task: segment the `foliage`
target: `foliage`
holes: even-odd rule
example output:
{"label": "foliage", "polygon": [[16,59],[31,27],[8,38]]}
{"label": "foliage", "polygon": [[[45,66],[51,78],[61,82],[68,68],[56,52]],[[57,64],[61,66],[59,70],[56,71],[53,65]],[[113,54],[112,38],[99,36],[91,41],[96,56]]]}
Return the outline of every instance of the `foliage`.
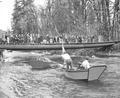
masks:
{"label": "foliage", "polygon": [[[52,23],[53,27],[52,29],[55,29],[52,31],[56,31],[56,33],[63,34],[70,33],[68,34],[75,35],[82,35],[93,36],[99,34],[100,31],[100,35],[107,36],[106,34],[107,28],[109,25],[107,23],[107,27],[105,23],[106,23],[110,21],[108,20],[101,20],[104,18],[103,15],[99,15],[101,14],[100,10],[103,8],[98,9],[97,7],[103,2],[100,0],[97,1],[99,2],[92,0],[66,0],[66,2],[62,0],[48,0],[48,6],[44,10],[47,22],[46,25],[48,27],[51,29],[49,25],[48,24]],[[101,28],[102,26],[102,29],[106,29],[105,33],[104,35],[104,31],[101,32]],[[42,25],[44,25],[43,29],[44,28],[46,28],[44,24],[46,22],[44,21]],[[104,23],[104,21],[105,21],[107,22]],[[48,10],[50,11],[45,11]],[[41,19],[44,20],[46,19]],[[43,18],[42,16],[41,18]],[[51,21],[48,21],[49,20]]]}
{"label": "foliage", "polygon": [[74,35],[74,36],[78,35],[87,36],[91,36],[102,35],[105,41],[112,40],[118,38],[119,40],[119,36],[120,28],[119,30],[120,16],[120,2],[119,0],[115,0],[115,2],[114,2],[111,0],[47,0],[47,4],[46,8],[39,7],[37,10],[33,4],[33,0],[18,0],[20,1],[15,3],[15,7],[13,15],[13,28],[14,32],[19,33],[25,33],[29,34],[34,33],[41,33],[42,35],[46,35],[48,34],[52,36],[68,34],[66,35]]}
{"label": "foliage", "polygon": [[16,0],[15,5],[13,16],[13,22],[12,29],[13,27],[13,32],[19,34],[25,34],[38,33],[38,27],[39,29],[38,25],[37,16],[37,12],[35,6],[33,4],[33,0]]}

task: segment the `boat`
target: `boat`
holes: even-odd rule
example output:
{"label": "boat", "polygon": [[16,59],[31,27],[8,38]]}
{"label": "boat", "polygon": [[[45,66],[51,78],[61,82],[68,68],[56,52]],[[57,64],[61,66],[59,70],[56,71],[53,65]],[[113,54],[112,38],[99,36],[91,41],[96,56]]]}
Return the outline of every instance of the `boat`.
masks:
{"label": "boat", "polygon": [[[55,44],[42,44],[28,45],[13,45],[9,44],[5,45],[0,45],[0,49],[15,50],[61,50],[62,49],[61,44],[62,43],[57,43]],[[105,42],[91,43],[71,43],[67,44],[65,43],[64,45],[65,49],[74,49],[89,48],[94,48],[107,47],[111,46],[120,42],[120,41],[114,41],[112,42]]]}
{"label": "boat", "polygon": [[66,77],[73,80],[85,80],[89,81],[98,80],[105,70],[106,70],[107,66],[105,65],[99,65],[97,66],[93,66],[86,70],[85,69],[81,69],[77,70],[79,69],[75,70],[69,70],[64,72],[65,77]]}

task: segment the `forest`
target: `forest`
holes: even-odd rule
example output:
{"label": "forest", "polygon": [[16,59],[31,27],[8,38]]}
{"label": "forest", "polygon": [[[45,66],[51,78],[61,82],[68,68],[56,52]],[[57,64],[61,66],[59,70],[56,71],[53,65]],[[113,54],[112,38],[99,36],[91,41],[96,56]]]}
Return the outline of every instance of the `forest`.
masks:
{"label": "forest", "polygon": [[30,35],[32,35],[33,39],[34,39],[39,36],[48,36],[46,35],[53,36],[60,36],[60,35],[69,37],[70,36],[81,36],[87,38],[94,38],[92,37],[98,38],[98,36],[101,36],[103,41],[113,41],[117,40],[118,42],[120,35],[120,1],[118,0],[46,0],[46,6],[44,7],[40,6],[38,7],[34,5],[34,0],[15,0],[14,10],[13,14],[12,25],[13,34],[21,35],[25,36]]}

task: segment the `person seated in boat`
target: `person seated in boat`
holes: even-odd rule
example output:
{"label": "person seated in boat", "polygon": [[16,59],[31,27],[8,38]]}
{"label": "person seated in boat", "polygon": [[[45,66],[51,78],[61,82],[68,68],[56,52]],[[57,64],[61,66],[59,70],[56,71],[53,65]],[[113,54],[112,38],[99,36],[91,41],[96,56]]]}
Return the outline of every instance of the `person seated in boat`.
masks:
{"label": "person seated in boat", "polygon": [[78,69],[89,69],[91,67],[89,62],[87,57],[83,62],[78,64],[78,66],[79,64]]}

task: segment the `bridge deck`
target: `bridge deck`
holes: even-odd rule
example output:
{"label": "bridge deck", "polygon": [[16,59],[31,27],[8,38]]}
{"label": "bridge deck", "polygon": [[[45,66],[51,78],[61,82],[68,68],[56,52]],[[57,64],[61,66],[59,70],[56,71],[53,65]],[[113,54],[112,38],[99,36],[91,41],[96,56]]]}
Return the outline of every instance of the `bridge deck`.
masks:
{"label": "bridge deck", "polygon": [[[47,44],[33,45],[0,45],[0,49],[16,50],[61,50],[62,48],[60,43],[58,44]],[[92,43],[78,43],[64,44],[65,49],[73,49],[88,48],[95,48],[104,47],[108,47],[120,42],[116,41],[114,42],[106,42]]]}

